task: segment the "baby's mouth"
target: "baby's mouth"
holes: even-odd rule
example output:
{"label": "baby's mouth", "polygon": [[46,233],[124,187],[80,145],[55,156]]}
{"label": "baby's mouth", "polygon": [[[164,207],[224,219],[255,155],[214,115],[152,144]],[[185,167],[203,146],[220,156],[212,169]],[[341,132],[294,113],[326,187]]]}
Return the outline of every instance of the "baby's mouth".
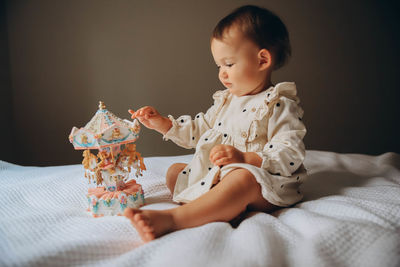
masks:
{"label": "baby's mouth", "polygon": [[228,88],[232,86],[232,83],[224,82],[224,84],[223,82],[224,86]]}

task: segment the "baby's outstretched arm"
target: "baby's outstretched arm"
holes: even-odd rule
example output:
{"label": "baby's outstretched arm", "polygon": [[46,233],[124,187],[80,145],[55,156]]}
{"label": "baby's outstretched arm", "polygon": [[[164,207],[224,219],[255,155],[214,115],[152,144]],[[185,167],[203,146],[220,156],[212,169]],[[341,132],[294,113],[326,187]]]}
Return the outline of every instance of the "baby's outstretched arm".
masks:
{"label": "baby's outstretched arm", "polygon": [[139,109],[135,112],[134,110],[129,109],[128,111],[131,115],[132,119],[136,118],[145,126],[150,129],[153,129],[159,132],[164,135],[172,127],[172,123],[168,118],[161,116],[157,110],[153,107],[149,106],[146,106]]}
{"label": "baby's outstretched arm", "polygon": [[243,152],[234,147],[230,145],[225,145],[221,144],[213,147],[210,152],[209,159],[214,165],[219,166],[226,165],[232,163],[245,163],[253,165],[259,167],[261,166],[262,160],[256,153],[252,152]]}

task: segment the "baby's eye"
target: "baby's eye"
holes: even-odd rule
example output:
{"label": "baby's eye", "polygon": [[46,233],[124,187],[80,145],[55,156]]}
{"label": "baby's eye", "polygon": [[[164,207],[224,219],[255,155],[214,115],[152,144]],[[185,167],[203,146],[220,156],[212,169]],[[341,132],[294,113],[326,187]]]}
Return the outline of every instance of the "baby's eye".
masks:
{"label": "baby's eye", "polygon": [[226,64],[227,67],[231,67],[235,64],[232,63],[230,64]]}

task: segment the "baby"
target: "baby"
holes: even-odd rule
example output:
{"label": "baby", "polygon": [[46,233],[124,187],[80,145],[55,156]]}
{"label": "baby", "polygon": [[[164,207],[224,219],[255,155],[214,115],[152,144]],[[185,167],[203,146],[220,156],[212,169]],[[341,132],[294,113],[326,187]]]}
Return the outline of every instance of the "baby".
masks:
{"label": "baby", "polygon": [[266,9],[254,6],[244,6],[235,10],[219,22],[215,28],[211,40],[211,51],[219,71],[218,76],[221,82],[227,89],[217,92],[213,95],[214,103],[205,113],[198,113],[193,120],[188,114],[175,119],[171,116],[163,117],[153,107],[145,106],[136,111],[130,110],[133,118],[137,118],[142,124],[163,134],[165,140],[170,139],[181,147],[197,149],[190,164],[174,163],[168,170],[166,176],[166,184],[173,195],[173,201],[183,204],[178,207],[166,210],[126,209],[124,215],[129,218],[143,240],[147,242],[173,231],[202,225],[211,222],[230,222],[246,211],[271,212],[280,207],[287,207],[301,200],[302,195],[298,188],[307,174],[302,164],[305,157],[305,148],[302,140],[306,132],[302,119],[303,111],[300,106],[295,84],[291,82],[284,82],[273,85],[271,81],[272,72],[284,65],[290,55],[290,44],[286,27],[276,15]]}

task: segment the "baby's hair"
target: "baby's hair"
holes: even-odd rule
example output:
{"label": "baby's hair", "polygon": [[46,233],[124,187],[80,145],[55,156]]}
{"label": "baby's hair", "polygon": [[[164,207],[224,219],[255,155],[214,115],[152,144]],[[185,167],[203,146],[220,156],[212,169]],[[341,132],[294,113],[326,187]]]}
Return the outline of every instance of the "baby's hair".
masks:
{"label": "baby's hair", "polygon": [[288,32],[286,27],[279,17],[275,14],[267,9],[251,5],[247,5],[238,8],[219,21],[214,30],[212,35],[212,39],[223,40],[227,31],[233,26],[238,26],[238,28],[248,39],[252,41],[262,49],[264,48],[270,51],[273,55],[275,60],[274,69],[278,69],[286,64],[291,54],[291,49]]}

